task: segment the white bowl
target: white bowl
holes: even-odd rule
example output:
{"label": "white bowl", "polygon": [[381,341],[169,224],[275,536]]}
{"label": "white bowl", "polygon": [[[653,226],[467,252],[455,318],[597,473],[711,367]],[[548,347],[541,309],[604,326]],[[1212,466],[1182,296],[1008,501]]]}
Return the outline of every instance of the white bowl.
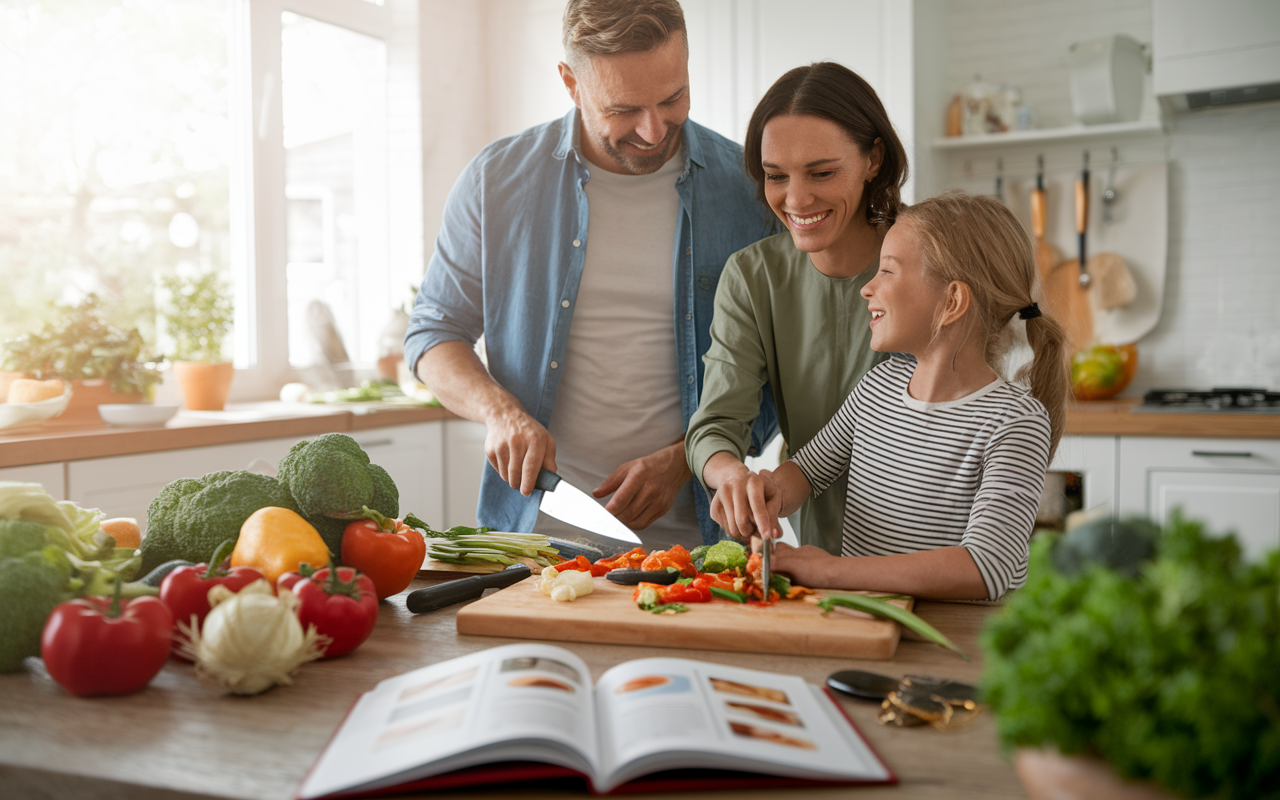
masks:
{"label": "white bowl", "polygon": [[58,397],[31,403],[0,403],[0,429],[50,419],[62,413],[66,409],[72,394],[71,384],[66,381],[63,393]]}
{"label": "white bowl", "polygon": [[101,404],[96,407],[103,420],[110,424],[121,426],[135,426],[162,425],[176,414],[180,406],[175,403],[135,403],[131,404]]}

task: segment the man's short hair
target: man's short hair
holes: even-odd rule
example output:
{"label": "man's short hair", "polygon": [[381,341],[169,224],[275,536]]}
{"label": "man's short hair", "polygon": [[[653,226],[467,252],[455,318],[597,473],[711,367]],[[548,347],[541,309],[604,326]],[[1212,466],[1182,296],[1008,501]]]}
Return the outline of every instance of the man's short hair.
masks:
{"label": "man's short hair", "polygon": [[680,33],[687,47],[687,33],[683,12],[677,0],[568,0],[563,17],[563,40],[567,64],[576,71],[592,56],[648,51],[666,43],[673,34]]}

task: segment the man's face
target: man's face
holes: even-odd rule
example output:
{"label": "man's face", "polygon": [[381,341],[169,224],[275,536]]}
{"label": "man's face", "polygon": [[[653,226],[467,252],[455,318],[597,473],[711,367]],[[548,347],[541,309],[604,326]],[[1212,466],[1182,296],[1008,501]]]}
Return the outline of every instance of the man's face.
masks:
{"label": "man's face", "polygon": [[679,151],[681,127],[689,113],[687,53],[684,36],[674,35],[664,44],[644,52],[589,57],[589,61],[577,74],[565,63],[560,64],[560,73],[570,95],[581,112],[583,149],[589,162],[611,172],[635,175],[653,173]]}

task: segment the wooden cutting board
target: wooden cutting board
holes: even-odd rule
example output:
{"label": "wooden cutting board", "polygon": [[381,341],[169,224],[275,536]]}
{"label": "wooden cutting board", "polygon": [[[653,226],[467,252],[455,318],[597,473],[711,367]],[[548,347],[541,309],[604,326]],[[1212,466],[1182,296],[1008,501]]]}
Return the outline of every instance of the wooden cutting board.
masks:
{"label": "wooden cutting board", "polygon": [[[457,632],[463,634],[534,639],[762,653],[776,653],[883,660],[894,657],[901,630],[895,622],[835,613],[825,617],[815,604],[799,599],[779,602],[772,606],[756,606],[717,599],[705,604],[688,604],[689,612],[673,615],[657,615],[639,610],[631,598],[635,587],[617,585],[600,576],[594,579],[594,592],[570,602],[556,602],[539,592],[536,576],[479,599],[457,611]],[[892,601],[910,610],[913,601]]]}

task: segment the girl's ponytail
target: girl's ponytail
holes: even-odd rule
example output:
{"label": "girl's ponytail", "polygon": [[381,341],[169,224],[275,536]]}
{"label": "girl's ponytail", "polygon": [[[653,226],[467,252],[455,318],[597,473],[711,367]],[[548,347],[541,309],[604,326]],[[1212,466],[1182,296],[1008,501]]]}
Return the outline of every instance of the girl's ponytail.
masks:
{"label": "girl's ponytail", "polygon": [[1028,385],[1031,393],[1045,408],[1049,417],[1051,428],[1050,452],[1049,457],[1051,462],[1065,429],[1066,401],[1070,388],[1069,371],[1067,367],[1066,334],[1061,325],[1051,317],[1039,315],[1026,320],[1025,328],[1027,341],[1034,357],[1018,371],[1015,380]]}

